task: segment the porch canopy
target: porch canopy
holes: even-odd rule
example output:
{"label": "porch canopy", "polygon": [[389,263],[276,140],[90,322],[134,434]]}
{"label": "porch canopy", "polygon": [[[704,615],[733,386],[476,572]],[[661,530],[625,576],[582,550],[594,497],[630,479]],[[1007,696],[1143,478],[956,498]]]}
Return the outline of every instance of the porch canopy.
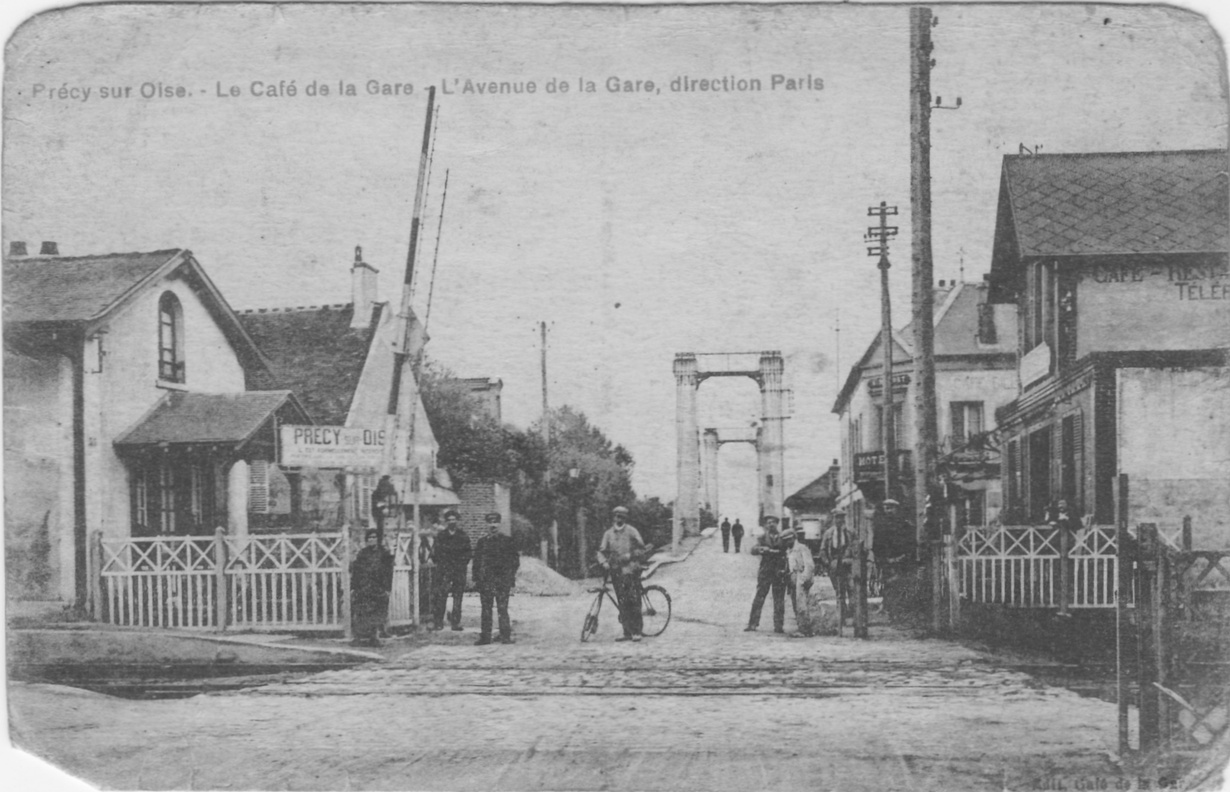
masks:
{"label": "porch canopy", "polygon": [[168,448],[187,448],[195,446],[208,446],[247,456],[258,449],[267,453],[256,454],[258,458],[276,459],[276,422],[312,423],[291,392],[284,391],[255,391],[221,394],[171,392],[137,424],[114,441],[117,450],[137,452],[153,447]]}

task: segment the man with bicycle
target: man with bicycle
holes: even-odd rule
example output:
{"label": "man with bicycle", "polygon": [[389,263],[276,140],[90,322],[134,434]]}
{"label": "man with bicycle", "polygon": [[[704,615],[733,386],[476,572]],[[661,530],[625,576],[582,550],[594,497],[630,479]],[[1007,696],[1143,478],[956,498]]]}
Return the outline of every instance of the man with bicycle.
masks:
{"label": "man with bicycle", "polygon": [[628,508],[618,505],[613,511],[614,525],[604,533],[598,552],[602,566],[609,571],[621,614],[620,618],[624,634],[618,641],[640,641],[642,637],[642,612],[641,561],[646,550],[646,546],[638,530],[627,522]]}

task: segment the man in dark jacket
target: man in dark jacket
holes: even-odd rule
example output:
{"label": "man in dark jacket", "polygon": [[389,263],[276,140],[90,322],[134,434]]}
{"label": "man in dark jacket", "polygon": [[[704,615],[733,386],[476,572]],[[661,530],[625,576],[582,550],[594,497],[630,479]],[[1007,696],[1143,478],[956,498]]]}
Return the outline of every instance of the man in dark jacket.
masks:
{"label": "man in dark jacket", "polygon": [[737,518],[731,529],[732,536],[734,541],[734,546],[736,554],[740,552],[741,542],[745,532],[744,527],[739,519]]}
{"label": "man in dark jacket", "polygon": [[378,541],[378,532],[373,529],[365,532],[365,545],[350,564],[351,620],[354,643],[360,645],[379,646],[377,634],[386,620],[393,576],[393,557]]}
{"label": "man in dark jacket", "polygon": [[729,547],[731,532],[731,524],[728,518],[723,518],[720,528],[722,539],[723,552],[725,553],[729,551]]}
{"label": "man in dark jacket", "polygon": [[435,538],[433,553],[435,565],[435,581],[433,622],[436,630],[443,629],[447,600],[450,593],[453,598],[452,608],[449,618],[452,630],[461,632],[461,610],[466,578],[466,570],[471,557],[471,546],[468,536],[460,529],[458,512],[451,509],[445,512],[445,528]]}
{"label": "man in dark jacket", "polygon": [[474,551],[473,576],[480,594],[481,608],[481,633],[476,645],[491,644],[493,605],[498,609],[499,627],[499,642],[505,644],[513,643],[508,607],[511,589],[515,585],[516,575],[519,565],[519,554],[514,541],[511,537],[500,532],[501,515],[493,512],[486,515],[487,533],[477,541]]}
{"label": "man in dark jacket", "polygon": [[752,555],[759,555],[761,559],[758,573],[757,586],[746,632],[758,629],[763,605],[768,594],[772,590],[774,614],[774,632],[784,633],[785,597],[788,574],[786,547],[783,538],[778,529],[779,521],[777,517],[770,515],[764,518],[764,532],[750,551]]}

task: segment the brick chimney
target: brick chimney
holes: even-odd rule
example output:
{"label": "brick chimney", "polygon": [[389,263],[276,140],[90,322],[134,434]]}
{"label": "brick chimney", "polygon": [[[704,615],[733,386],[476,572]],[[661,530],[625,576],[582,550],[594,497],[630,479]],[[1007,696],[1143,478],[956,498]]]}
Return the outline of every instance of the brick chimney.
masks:
{"label": "brick chimney", "polygon": [[353,315],[350,328],[360,330],[365,330],[370,326],[374,307],[378,300],[377,270],[362,260],[362,251],[360,246],[356,246],[354,263],[351,270],[352,274],[352,291]]}

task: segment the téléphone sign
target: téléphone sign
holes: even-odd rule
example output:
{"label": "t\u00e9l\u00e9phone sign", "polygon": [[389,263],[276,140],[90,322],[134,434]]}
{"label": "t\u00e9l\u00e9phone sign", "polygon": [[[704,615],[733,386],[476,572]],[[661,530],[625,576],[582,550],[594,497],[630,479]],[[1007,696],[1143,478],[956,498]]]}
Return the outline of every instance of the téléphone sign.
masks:
{"label": "t\u00e9l\u00e9phone sign", "polygon": [[384,453],[385,430],[357,427],[294,425],[284,425],[280,427],[281,437],[281,465],[293,467],[341,468],[350,467],[377,467],[381,464]]}

